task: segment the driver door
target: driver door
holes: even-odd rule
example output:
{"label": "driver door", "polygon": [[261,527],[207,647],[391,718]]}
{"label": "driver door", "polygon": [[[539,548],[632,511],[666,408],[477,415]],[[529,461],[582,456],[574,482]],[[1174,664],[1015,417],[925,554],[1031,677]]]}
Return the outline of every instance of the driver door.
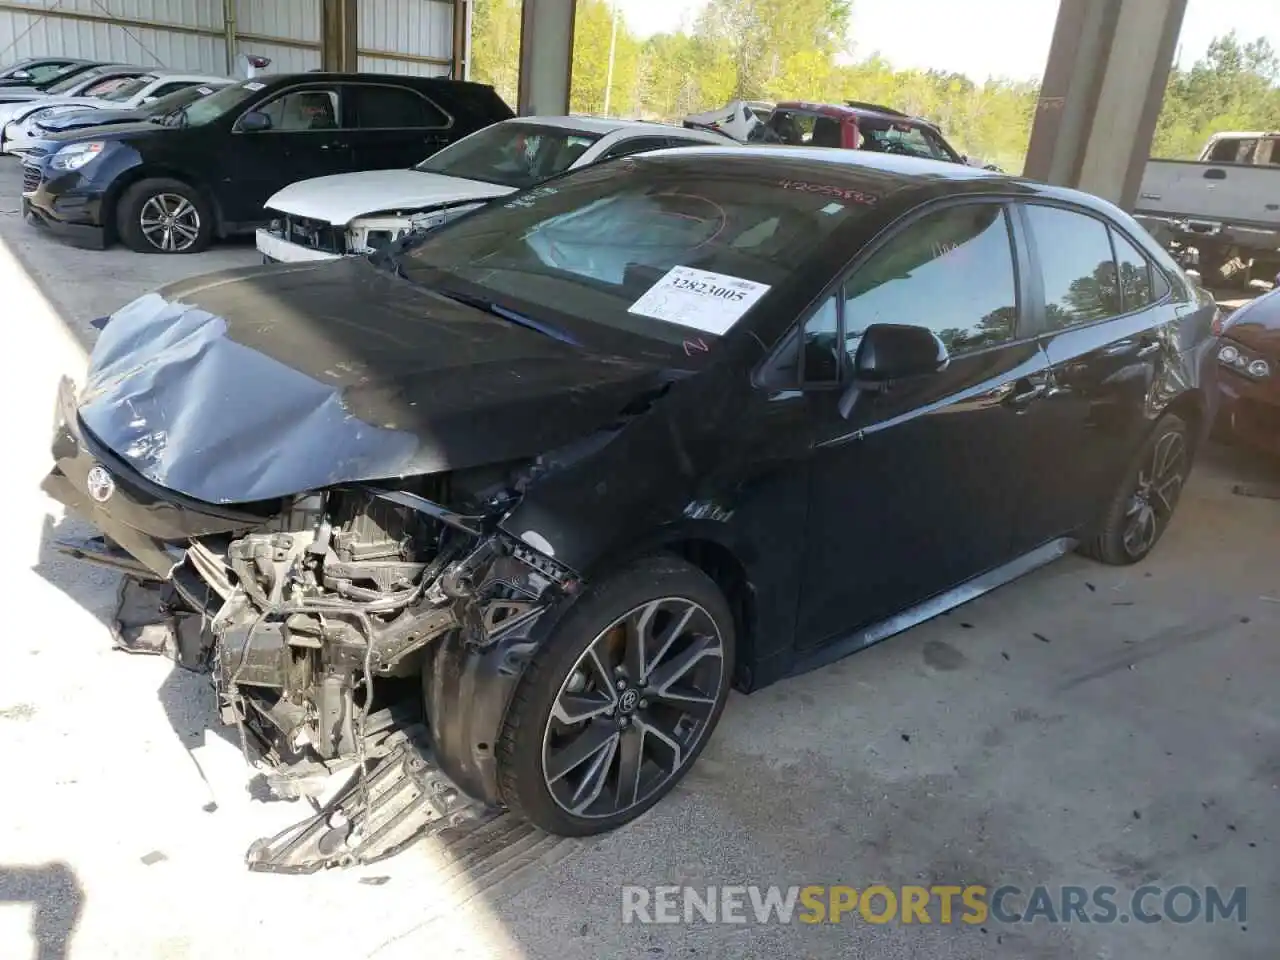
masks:
{"label": "driver door", "polygon": [[[1027,299],[1017,280],[1029,271],[1014,269],[1018,256],[1006,205],[996,200],[952,205],[922,216],[896,232],[856,268],[807,325],[806,389],[816,375],[834,389],[809,394],[815,439],[811,470],[810,504],[797,639],[802,648],[822,645],[879,622],[1010,560],[1019,500],[1035,448],[1032,421],[1025,415],[1048,381],[1045,353],[1023,327],[1020,307]],[[934,331],[948,348],[951,362],[942,372],[891,384],[885,390],[853,390],[849,382],[862,331],[873,323],[916,324]]]}
{"label": "driver door", "polygon": [[252,109],[269,117],[270,127],[264,130],[244,130],[238,120],[228,139],[229,145],[221,166],[222,174],[219,195],[226,220],[245,226],[264,220],[263,207],[269,196],[293,182],[354,170],[350,131],[344,127],[337,86],[308,83],[305,87],[291,87]]}

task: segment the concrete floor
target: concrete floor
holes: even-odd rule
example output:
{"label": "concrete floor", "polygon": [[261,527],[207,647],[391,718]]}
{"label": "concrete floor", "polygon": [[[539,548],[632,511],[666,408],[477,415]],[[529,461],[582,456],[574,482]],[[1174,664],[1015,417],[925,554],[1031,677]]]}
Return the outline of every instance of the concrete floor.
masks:
{"label": "concrete floor", "polygon": [[[58,375],[81,370],[89,322],[164,280],[255,259],[249,246],[222,247],[196,258],[73,251],[19,221],[16,169],[0,168],[0,280],[8,339],[0,385],[6,455],[0,490],[8,509],[0,574],[8,614],[0,654],[0,754],[7,773],[0,795],[0,958],[182,960],[272,954],[338,960],[439,956],[511,958],[903,957],[962,958],[1273,958],[1280,940],[1280,838],[1275,821],[1280,808],[1280,564],[1280,502],[1233,496],[1231,482],[1269,469],[1239,454],[1214,449],[1202,460],[1167,538],[1143,566],[1118,571],[1072,557],[833,667],[730,702],[718,734],[680,789],[639,823],[598,840],[574,842],[532,836],[483,857],[463,858],[427,843],[372,869],[305,878],[251,876],[241,865],[247,843],[301,816],[297,806],[252,800],[237,749],[212,726],[205,682],[159,661],[112,652],[103,620],[113,605],[114,578],[56,558],[45,544],[50,529],[76,529],[34,486],[47,468],[48,417]],[[1128,892],[1142,884],[1248,886],[1246,923],[910,926],[894,924],[623,926],[620,885],[631,884],[924,884],[1111,885]]]}

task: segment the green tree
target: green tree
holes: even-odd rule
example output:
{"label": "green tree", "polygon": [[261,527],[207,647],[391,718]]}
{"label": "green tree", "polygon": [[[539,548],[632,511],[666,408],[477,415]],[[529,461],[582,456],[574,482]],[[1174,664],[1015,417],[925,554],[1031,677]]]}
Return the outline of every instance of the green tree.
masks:
{"label": "green tree", "polygon": [[517,101],[520,54],[521,20],[521,0],[475,0],[472,25],[472,52],[471,75],[474,80],[491,84],[508,103],[514,106]]}
{"label": "green tree", "polygon": [[[1022,169],[1039,91],[1039,83],[992,79],[980,84],[962,75],[940,71],[898,70],[876,54],[853,63],[849,58],[848,18],[851,0],[707,0],[690,31],[660,34],[639,42],[624,20],[619,20],[609,103],[613,115],[675,121],[689,114],[716,108],[735,98],[788,99],[835,102],[851,99],[882,103],[935,121],[959,151],[1014,172]],[[1212,133],[1232,129],[1280,129],[1280,54],[1264,39],[1245,41],[1233,32],[1215,39],[1202,58],[1189,68],[1172,70],[1152,149],[1155,156],[1194,158]],[[521,0],[475,0],[472,76],[493,85],[514,105],[518,78]],[[613,22],[611,0],[578,0],[571,103],[574,113],[602,113]]]}

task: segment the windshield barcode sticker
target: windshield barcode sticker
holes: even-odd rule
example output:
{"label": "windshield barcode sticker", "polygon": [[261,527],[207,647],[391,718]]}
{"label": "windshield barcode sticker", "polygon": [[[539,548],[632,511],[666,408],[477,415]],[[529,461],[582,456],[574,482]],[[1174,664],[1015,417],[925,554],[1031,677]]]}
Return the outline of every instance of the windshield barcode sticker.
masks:
{"label": "windshield barcode sticker", "polygon": [[731,276],[684,266],[674,266],[629,308],[628,312],[681,325],[719,335],[725,333],[770,289],[769,285]]}

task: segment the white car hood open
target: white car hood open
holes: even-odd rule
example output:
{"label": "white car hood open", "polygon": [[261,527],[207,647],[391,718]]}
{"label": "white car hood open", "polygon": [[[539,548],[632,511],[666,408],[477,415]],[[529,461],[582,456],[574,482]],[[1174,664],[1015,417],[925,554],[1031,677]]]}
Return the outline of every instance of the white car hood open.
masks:
{"label": "white car hood open", "polygon": [[265,205],[268,210],[322,221],[337,226],[345,226],[358,216],[389,210],[415,210],[458,201],[488,199],[516,192],[510,187],[439,174],[403,169],[362,172],[322,177],[299,182],[284,188],[271,197]]}

